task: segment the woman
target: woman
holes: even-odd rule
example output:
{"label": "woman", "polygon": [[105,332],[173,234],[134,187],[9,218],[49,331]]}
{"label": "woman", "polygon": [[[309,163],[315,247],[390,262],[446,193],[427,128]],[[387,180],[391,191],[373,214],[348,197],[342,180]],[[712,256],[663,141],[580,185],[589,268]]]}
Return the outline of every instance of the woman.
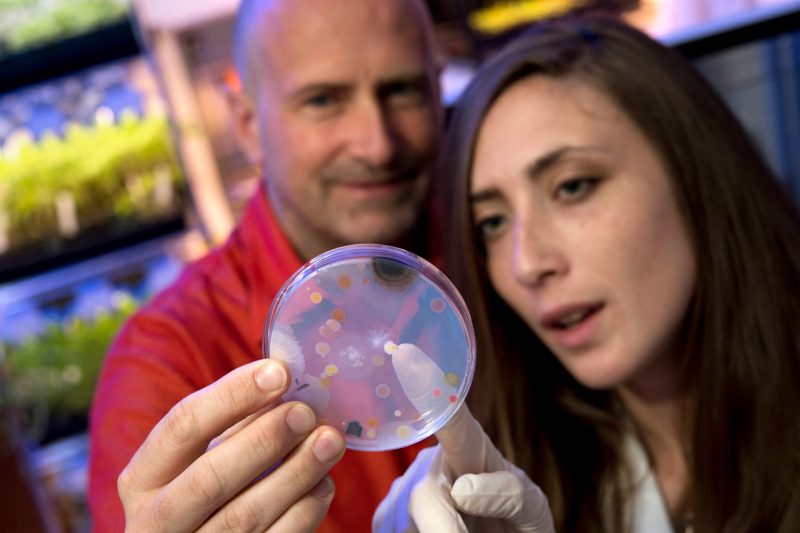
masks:
{"label": "woman", "polygon": [[[557,531],[642,531],[662,522],[676,531],[798,531],[800,435],[800,298],[800,217],[737,121],[706,82],[677,54],[616,19],[584,14],[546,22],[516,40],[481,67],[452,117],[436,199],[448,203],[446,269],[466,298],[477,329],[479,361],[469,406],[506,459],[522,468],[547,497]],[[460,453],[445,445],[444,460],[421,456],[377,512],[405,513],[402,501],[422,477],[451,479],[471,469],[452,468]],[[417,514],[431,506],[417,499]]]}

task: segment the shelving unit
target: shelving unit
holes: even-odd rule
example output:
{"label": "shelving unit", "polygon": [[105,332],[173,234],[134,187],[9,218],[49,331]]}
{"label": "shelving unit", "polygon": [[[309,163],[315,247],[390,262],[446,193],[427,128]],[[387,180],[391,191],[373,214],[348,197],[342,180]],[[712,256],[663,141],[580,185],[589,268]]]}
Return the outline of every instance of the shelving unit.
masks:
{"label": "shelving unit", "polygon": [[708,21],[682,28],[676,28],[658,36],[661,41],[677,49],[689,58],[696,58],[756,41],[770,38],[800,29],[800,2],[793,0],[787,0],[783,2],[777,2],[746,10],[721,19]]}
{"label": "shelving unit", "polygon": [[[162,96],[138,41],[131,21],[126,18],[87,32],[0,58],[0,284],[107,253],[146,240],[186,229],[185,196],[182,173],[172,146],[171,133]],[[146,163],[144,157],[159,158]]]}
{"label": "shelving unit", "polygon": [[223,82],[231,48],[230,39],[233,18],[239,0],[187,3],[174,0],[133,0],[132,6],[136,14],[143,40],[150,51],[162,82],[177,130],[177,142],[185,168],[189,187],[200,224],[211,243],[221,243],[232,229],[240,206],[234,192],[236,184],[254,180],[255,171],[246,167],[242,158],[230,162],[233,136],[227,125],[227,108],[225,103]]}
{"label": "shelving unit", "polygon": [[0,57],[0,93],[6,92],[63,76],[98,65],[138,55],[142,52],[136,40],[132,24],[127,18],[92,30],[86,33],[11,55]]}
{"label": "shelving unit", "polygon": [[[0,52],[0,422],[2,473],[17,493],[2,510],[4,525],[35,531],[89,532],[90,526],[86,503],[87,415],[95,381],[106,350],[122,319],[154,292],[165,286],[176,276],[186,252],[185,239],[197,240],[196,234],[187,232],[187,198],[181,168],[175,153],[166,106],[151,67],[140,46],[131,19],[117,17],[76,36],[73,31],[87,23],[86,12],[69,20],[59,19],[37,36],[29,33],[15,47],[3,46]],[[57,2],[18,2],[0,14],[8,17],[14,9],[38,11],[55,9]],[[25,474],[26,487],[13,483],[17,472]],[[0,46],[10,42],[11,31],[2,31]],[[79,3],[63,0],[58,8],[73,9]],[[54,30],[73,32],[60,39]],[[32,499],[39,509],[29,509]]]}
{"label": "shelving unit", "polygon": [[672,46],[693,62],[696,66],[717,89],[746,128],[769,162],[775,173],[784,184],[787,191],[800,203],[800,2],[792,1],[763,6],[714,21],[668,33],[660,37],[663,42]]}

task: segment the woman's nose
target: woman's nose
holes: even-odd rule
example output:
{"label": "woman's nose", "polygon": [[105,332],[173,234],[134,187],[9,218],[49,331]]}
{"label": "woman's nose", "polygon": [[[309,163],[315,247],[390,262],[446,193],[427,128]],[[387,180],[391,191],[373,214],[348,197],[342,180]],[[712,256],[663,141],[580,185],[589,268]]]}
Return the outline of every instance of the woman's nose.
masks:
{"label": "woman's nose", "polygon": [[530,228],[531,223],[519,223],[514,232],[513,265],[513,273],[519,283],[536,287],[546,284],[549,279],[565,275],[568,271],[568,262],[559,238],[543,226],[536,229]]}

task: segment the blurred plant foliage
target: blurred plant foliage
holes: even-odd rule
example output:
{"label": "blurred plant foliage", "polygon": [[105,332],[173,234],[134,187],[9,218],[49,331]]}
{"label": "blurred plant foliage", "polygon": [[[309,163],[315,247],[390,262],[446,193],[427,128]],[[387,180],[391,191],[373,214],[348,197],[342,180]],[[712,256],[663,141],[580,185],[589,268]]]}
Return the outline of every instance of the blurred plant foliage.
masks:
{"label": "blurred plant foliage", "polygon": [[134,298],[126,294],[116,298],[112,308],[89,319],[72,318],[65,324],[51,323],[41,335],[31,337],[18,344],[0,343],[0,376],[5,382],[0,389],[0,404],[11,404],[21,412],[23,425],[31,438],[38,441],[46,431],[48,423],[55,419],[86,415],[88,411],[105,354],[122,324],[137,308],[139,304]]}
{"label": "blurred plant foliage", "polygon": [[[162,116],[139,117],[133,113],[123,113],[117,123],[99,122],[92,126],[69,124],[63,138],[50,134],[44,136],[37,145],[32,139],[15,140],[14,144],[7,142],[0,160],[0,210],[6,218],[7,240],[12,248],[61,237],[57,205],[57,200],[67,192],[72,201],[80,230],[113,223],[130,226],[132,221],[143,222],[177,210],[176,199],[179,193],[180,171],[174,151],[166,118]],[[165,184],[168,190],[166,206],[163,200]]]}
{"label": "blurred plant foliage", "polygon": [[127,0],[0,0],[0,52],[13,53],[83,33],[121,19],[127,15],[129,9]]}

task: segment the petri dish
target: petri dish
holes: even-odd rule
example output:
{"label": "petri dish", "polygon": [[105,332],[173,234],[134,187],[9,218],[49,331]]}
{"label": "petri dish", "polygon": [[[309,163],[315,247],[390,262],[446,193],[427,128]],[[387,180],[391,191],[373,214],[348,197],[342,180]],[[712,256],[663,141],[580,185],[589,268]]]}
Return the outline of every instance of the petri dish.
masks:
{"label": "petri dish", "polygon": [[445,275],[424,259],[403,249],[385,245],[361,244],[336,248],[309,261],[286,282],[273,301],[265,323],[262,348],[263,356],[283,361],[291,371],[291,386],[282,399],[304,401],[315,411],[319,423],[336,427],[344,436],[348,448],[365,451],[384,451],[411,445],[428,437],[445,424],[462,404],[471,385],[475,366],[475,337],[470,317],[462,297]]}

